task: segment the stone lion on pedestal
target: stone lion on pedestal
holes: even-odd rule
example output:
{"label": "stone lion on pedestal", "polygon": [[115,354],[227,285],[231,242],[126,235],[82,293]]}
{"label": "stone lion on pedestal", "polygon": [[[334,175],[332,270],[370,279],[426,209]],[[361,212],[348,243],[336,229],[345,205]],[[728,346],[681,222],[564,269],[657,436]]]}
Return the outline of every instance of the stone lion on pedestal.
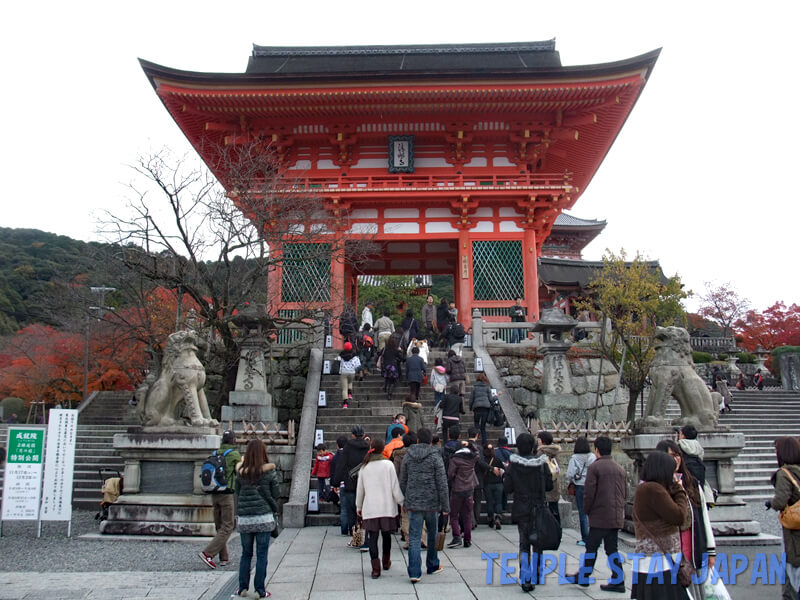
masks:
{"label": "stone lion on pedestal", "polygon": [[138,410],[144,426],[164,426],[187,425],[196,427],[203,426],[215,426],[219,423],[211,417],[207,400],[203,389],[206,378],[205,368],[197,356],[199,348],[204,342],[194,330],[175,332],[169,336],[166,345],[159,377],[147,390],[143,400],[138,403]]}
{"label": "stone lion on pedestal", "polygon": [[666,407],[673,396],[677,401],[681,410],[681,417],[673,421],[673,425],[691,424],[697,427],[714,427],[717,423],[717,408],[708,387],[693,368],[692,352],[687,329],[671,326],[663,328],[658,326],[655,336],[655,358],[649,372],[652,384],[644,416],[636,422],[638,427],[660,427],[664,425]]}

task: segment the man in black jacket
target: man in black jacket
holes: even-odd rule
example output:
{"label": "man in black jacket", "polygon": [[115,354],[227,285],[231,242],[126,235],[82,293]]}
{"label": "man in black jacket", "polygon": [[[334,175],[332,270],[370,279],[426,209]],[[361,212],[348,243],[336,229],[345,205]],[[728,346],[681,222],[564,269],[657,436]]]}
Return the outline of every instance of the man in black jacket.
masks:
{"label": "man in black jacket", "polygon": [[512,510],[512,522],[517,523],[519,536],[520,581],[523,591],[528,592],[534,589],[539,574],[539,555],[542,550],[531,543],[530,534],[535,530],[535,521],[533,517],[534,506],[539,506],[541,510],[547,510],[545,493],[553,488],[552,476],[545,456],[535,456],[537,447],[535,439],[528,432],[517,436],[517,447],[519,455],[510,455],[509,465],[505,473],[503,482],[505,493],[514,494],[514,500]]}
{"label": "man in black jacket", "polygon": [[[344,481],[340,502],[343,514],[342,518],[346,519],[348,532],[356,523],[356,501],[357,479],[349,476],[351,470],[362,462],[369,449],[369,441],[365,438],[363,428],[357,424],[351,429],[352,437],[345,445],[341,455],[337,460],[333,479],[332,486],[337,487]],[[367,546],[363,545],[361,550],[366,552]]]}

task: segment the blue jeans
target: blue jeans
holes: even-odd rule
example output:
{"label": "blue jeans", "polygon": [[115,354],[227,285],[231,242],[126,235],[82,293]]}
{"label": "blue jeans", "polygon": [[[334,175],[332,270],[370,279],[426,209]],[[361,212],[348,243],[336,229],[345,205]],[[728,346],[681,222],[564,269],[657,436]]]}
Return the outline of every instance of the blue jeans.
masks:
{"label": "blue jeans", "polygon": [[338,489],[340,502],[339,506],[340,512],[340,530],[342,535],[350,534],[348,527],[348,510],[346,504],[344,500],[344,488],[341,487]]}
{"label": "blue jeans", "polygon": [[346,523],[346,532],[349,533],[356,522],[357,517],[356,510],[356,492],[342,489],[340,498],[342,517],[343,522]]}
{"label": "blue jeans", "polygon": [[588,517],[583,510],[584,500],[585,486],[581,485],[576,485],[575,488],[576,492],[575,495],[578,511],[581,536],[582,541],[586,542],[589,534],[589,526]]}
{"label": "blue jeans", "polygon": [[267,571],[268,550],[271,537],[269,532],[245,533],[240,532],[240,536],[242,547],[242,555],[239,567],[239,590],[249,590],[251,562],[253,555],[253,545],[255,541],[256,553],[256,563],[254,579],[254,589],[259,594],[265,594],[265,583]]}
{"label": "blue jeans", "polygon": [[426,568],[427,573],[431,574],[439,568],[438,554],[436,548],[437,528],[437,521],[438,513],[434,511],[408,511],[409,523],[409,533],[408,574],[411,579],[421,577],[421,536],[424,522],[427,528],[427,545]]}

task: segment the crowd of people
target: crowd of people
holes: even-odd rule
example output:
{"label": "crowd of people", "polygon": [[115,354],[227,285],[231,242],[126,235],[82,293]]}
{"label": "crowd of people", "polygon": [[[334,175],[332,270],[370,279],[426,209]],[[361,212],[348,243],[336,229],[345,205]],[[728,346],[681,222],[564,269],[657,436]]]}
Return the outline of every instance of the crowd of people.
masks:
{"label": "crowd of people", "polygon": [[[387,428],[385,437],[367,438],[361,426],[353,426],[350,438],[339,437],[335,455],[319,444],[313,466],[320,496],[335,496],[340,505],[340,529],[351,548],[370,553],[372,578],[391,568],[392,535],[399,531],[408,553],[407,573],[412,584],[423,578],[422,550],[426,550],[424,567],[427,576],[442,572],[438,554],[450,529],[449,549],[471,548],[473,529],[479,525],[481,498],[486,499],[486,524],[501,530],[511,497],[510,520],[518,526],[521,588],[529,592],[539,584],[541,552],[558,549],[560,533],[554,547],[544,533],[554,523],[560,532],[558,456],[561,450],[548,431],[517,436],[515,453],[502,436],[495,444],[480,441],[481,431],[473,426],[462,440],[459,425],[448,427],[446,442],[426,426],[411,430],[399,413]],[[662,439],[644,461],[634,493],[632,517],[636,541],[635,552],[645,558],[636,562],[630,598],[641,600],[705,599],[705,586],[695,583],[693,574],[715,567],[716,545],[708,513],[716,498],[706,479],[704,451],[695,428],[686,424],[673,439]],[[249,441],[243,457],[238,450],[233,432],[225,431],[218,453],[224,457],[225,469],[235,474],[227,488],[211,498],[217,534],[199,555],[209,568],[230,563],[226,541],[237,526],[241,541],[238,594],[244,596],[251,585],[251,566],[255,555],[254,589],[259,597],[269,597],[265,584],[270,539],[276,536],[279,492],[277,474],[262,440]],[[612,458],[612,439],[599,435],[592,444],[584,437],[576,439],[565,477],[570,495],[575,495],[583,554],[578,572],[566,575],[566,581],[587,588],[601,544],[612,566],[612,578],[599,587],[606,592],[626,593],[617,536],[623,525],[628,486],[625,469]],[[800,439],[784,436],[774,441],[779,469],[771,476],[776,494],[765,506],[780,512],[788,570],[782,598],[796,599],[800,585],[800,522],[792,522],[785,512],[800,501]],[[667,553],[679,567],[677,578],[672,577]]]}

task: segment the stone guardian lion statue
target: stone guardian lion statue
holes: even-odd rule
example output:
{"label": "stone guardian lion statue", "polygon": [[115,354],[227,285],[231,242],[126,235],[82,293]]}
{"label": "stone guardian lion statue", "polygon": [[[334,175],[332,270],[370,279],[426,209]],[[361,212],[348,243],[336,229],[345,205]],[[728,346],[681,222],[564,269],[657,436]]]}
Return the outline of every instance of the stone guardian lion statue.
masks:
{"label": "stone guardian lion statue", "polygon": [[686,329],[672,326],[657,328],[655,336],[655,357],[649,372],[652,384],[644,416],[636,422],[638,427],[662,427],[665,423],[665,410],[671,398],[676,398],[681,410],[681,417],[673,421],[672,425],[683,425],[690,424],[696,427],[715,427],[717,423],[717,409],[711,393],[703,380],[694,370],[689,336]]}
{"label": "stone guardian lion statue", "polygon": [[159,376],[146,393],[143,400],[138,402],[137,407],[141,419],[145,426],[180,426],[187,425],[195,427],[218,425],[218,421],[211,418],[207,400],[203,389],[206,379],[205,369],[197,355],[203,341],[194,330],[174,332],[168,338],[165,349]]}

